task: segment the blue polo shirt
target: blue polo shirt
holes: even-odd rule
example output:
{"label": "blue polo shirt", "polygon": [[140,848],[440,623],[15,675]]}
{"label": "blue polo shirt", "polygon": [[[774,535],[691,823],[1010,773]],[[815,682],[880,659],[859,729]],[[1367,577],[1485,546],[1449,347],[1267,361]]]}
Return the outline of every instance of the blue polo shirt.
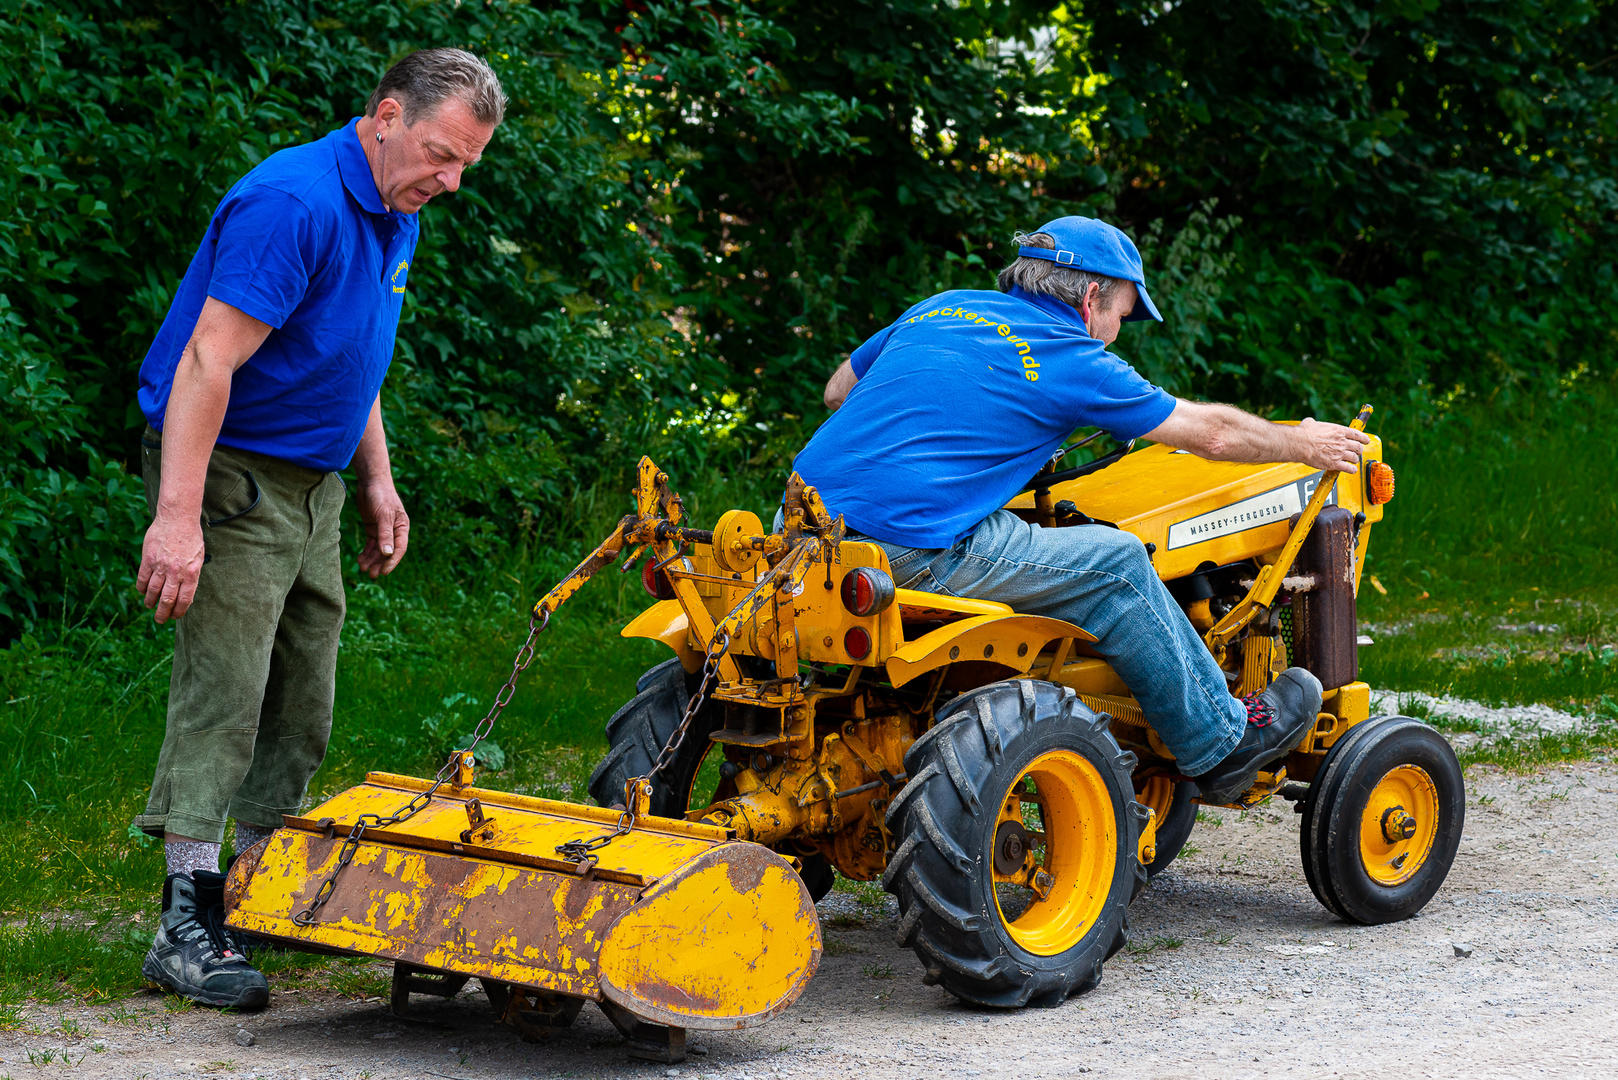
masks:
{"label": "blue polo shirt", "polygon": [[945,292],[916,305],[852,352],[851,367],[858,380],[841,407],[819,428],[794,461],[794,469],[820,492],[830,512],[842,514],[852,529],[892,544],[923,548],[948,548],[1017,494],[1075,429],[1095,425],[1126,441],[1156,428],[1172,412],[1177,399],[1148,382],[1088,334],[1081,316],[1070,305],[1014,287],[1009,293],[966,291]]}
{"label": "blue polo shirt", "polygon": [[391,360],[410,267],[419,234],[417,217],[388,211],[380,198],[355,128],[358,118],[316,142],[276,152],[236,183],[219,204],[140,371],[139,404],[152,427],[162,430],[177,363],[195,328],[204,300],[211,295],[274,328],[252,358],[235,372],[219,443],[324,471],[346,468],[353,456]]}

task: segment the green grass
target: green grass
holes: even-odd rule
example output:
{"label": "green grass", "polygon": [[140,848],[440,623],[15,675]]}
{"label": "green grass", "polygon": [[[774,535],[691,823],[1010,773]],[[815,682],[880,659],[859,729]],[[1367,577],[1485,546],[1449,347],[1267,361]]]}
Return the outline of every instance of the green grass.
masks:
{"label": "green grass", "polygon": [[[1404,619],[1374,620],[1365,628],[1376,643],[1360,650],[1363,675],[1376,686],[1468,698],[1496,705],[1541,702],[1576,711],[1590,711],[1618,690],[1618,630],[1614,624],[1618,609],[1593,600],[1576,601],[1553,598],[1537,606],[1508,599],[1504,602],[1464,604],[1449,611],[1427,609]],[[1531,621],[1550,630],[1529,632],[1508,629]]]}
{"label": "green grass", "polygon": [[[1607,553],[1618,530],[1618,446],[1606,434],[1618,418],[1618,389],[1601,382],[1529,404],[1467,404],[1420,431],[1401,429],[1397,408],[1378,414],[1399,489],[1374,535],[1366,570],[1387,592],[1363,587],[1360,612],[1377,644],[1361,650],[1363,677],[1379,688],[1453,695],[1499,704],[1537,702],[1618,722],[1618,580]],[[127,627],[46,626],[0,653],[0,729],[9,752],[0,766],[0,820],[14,841],[0,850],[0,1027],[13,1022],[20,999],[112,999],[138,986],[139,954],[150,937],[163,870],[159,845],[127,829],[143,804],[162,735],[172,630],[141,621]],[[339,665],[337,712],[329,757],[311,786],[311,802],[355,783],[370,769],[431,775],[456,738],[470,730],[509,671],[530,604],[604,532],[628,500],[600,491],[578,502],[579,531],[542,558],[519,560],[486,578],[456,580],[435,565],[424,545],[390,580],[354,587]],[[621,640],[616,631],[647,602],[636,577],[608,570],[559,613],[493,736],[507,756],[503,770],[482,775],[488,786],[577,800],[602,749],[602,723],[630,695],[638,674],[665,655],[659,645]],[[1610,725],[1468,752],[1467,759],[1521,768],[1608,752],[1618,739]],[[281,985],[310,985],[371,997],[384,987],[380,970],[360,962],[278,957],[265,961]],[[763,509],[766,479],[683,481],[693,521],[705,525],[731,504]],[[860,902],[855,926],[886,902],[877,885],[839,880],[836,887]]]}
{"label": "green grass", "polygon": [[[1398,474],[1397,492],[1384,522],[1373,530],[1358,615],[1376,643],[1360,650],[1362,676],[1375,687],[1461,697],[1497,705],[1543,703],[1582,715],[1600,715],[1604,700],[1618,699],[1618,577],[1609,554],[1618,524],[1618,444],[1607,435],[1618,418],[1618,382],[1579,382],[1552,397],[1459,406],[1431,426],[1403,433],[1385,417],[1386,456]],[[1525,748],[1523,761],[1554,760]]]}
{"label": "green grass", "polygon": [[1147,956],[1159,951],[1171,951],[1184,946],[1184,939],[1162,935],[1158,935],[1147,941],[1132,942],[1126,945],[1126,951],[1130,954],[1136,956]]}
{"label": "green grass", "polygon": [[1582,379],[1549,395],[1460,403],[1431,425],[1404,426],[1398,406],[1380,410],[1372,427],[1384,437],[1386,457],[1397,473],[1397,495],[1388,507],[1388,527],[1376,531],[1369,568],[1389,591],[1386,606],[1367,594],[1367,617],[1380,618],[1379,606],[1392,609],[1485,603],[1519,607],[1537,598],[1599,599],[1610,604],[1618,593],[1609,555],[1618,514],[1618,444],[1609,435],[1618,412],[1618,381]]}
{"label": "green grass", "polygon": [[137,953],[109,922],[31,919],[0,928],[0,986],[6,989],[8,997],[17,991],[39,1000],[54,1001],[66,998],[101,998],[138,984],[138,970],[144,946]]}

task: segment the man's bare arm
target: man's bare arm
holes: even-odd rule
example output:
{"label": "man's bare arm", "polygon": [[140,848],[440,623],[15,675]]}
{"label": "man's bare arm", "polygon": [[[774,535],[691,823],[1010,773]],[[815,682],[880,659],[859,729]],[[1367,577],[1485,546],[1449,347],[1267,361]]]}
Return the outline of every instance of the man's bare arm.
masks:
{"label": "man's bare arm", "polygon": [[1320,469],[1356,473],[1359,458],[1370,437],[1349,427],[1307,419],[1296,425],[1276,424],[1228,405],[1191,402],[1180,399],[1168,419],[1143,437],[1215,460],[1254,463],[1297,462]]}
{"label": "man's bare arm", "polygon": [[394,485],[378,396],[373,406],[353,462],[358,481],[358,509],[367,533],[367,542],[359,557],[360,568],[374,579],[393,570],[403,558],[408,545],[409,521]]}
{"label": "man's bare arm", "polygon": [[850,360],[845,360],[835,371],[826,385],[823,398],[827,407],[833,411],[838,410],[857,381],[857,376],[853,373]]}
{"label": "man's bare arm", "polygon": [[227,409],[233,373],[253,356],[270,332],[270,326],[212,297],[206,300],[193,333],[176,367],[162,430],[161,482],[154,519],[146,534],[136,584],[159,623],[184,615],[193,600],[204,557],[201,510],[208,463]]}

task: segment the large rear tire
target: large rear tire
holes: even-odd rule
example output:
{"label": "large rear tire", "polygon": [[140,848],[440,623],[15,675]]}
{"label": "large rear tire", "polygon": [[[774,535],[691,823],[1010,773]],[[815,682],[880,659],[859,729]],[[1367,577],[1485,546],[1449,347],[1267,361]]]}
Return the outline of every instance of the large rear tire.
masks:
{"label": "large rear tire", "polygon": [[[624,803],[626,781],[649,772],[682,718],[699,676],[687,674],[677,657],[647,670],[637,682],[637,694],[608,720],[605,733],[610,749],[594,770],[587,786],[592,797],[601,807]],[[713,722],[718,711],[711,702],[704,702],[690,733],[663,772],[654,778],[650,812],[658,816],[680,818],[688,808],[697,774],[712,745],[706,735],[720,725]]]}
{"label": "large rear tire", "polygon": [[994,684],[960,696],[941,711],[935,725],[911,746],[904,760],[910,779],[888,809],[887,824],[897,846],[882,881],[899,899],[898,943],[915,951],[926,969],[926,979],[965,1001],[992,1006],[1054,1005],[1099,983],[1103,962],[1125,945],[1128,904],[1147,878],[1136,852],[1147,811],[1134,800],[1130,777],[1136,758],[1118,747],[1105,718],[1099,718],[1066,687],[1025,679]]}
{"label": "large rear tire", "polygon": [[[609,751],[590,776],[588,787],[591,797],[601,806],[622,805],[627,781],[648,773],[678,726],[701,675],[686,673],[677,657],[647,670],[637,682],[637,695],[617,711],[605,726]],[[710,700],[703,703],[685,740],[662,772],[652,778],[651,812],[660,817],[682,818],[691,805],[698,774],[714,745],[707,734],[723,725],[718,706]],[[834,873],[822,855],[797,855],[802,864],[801,878],[817,904],[833,886]]]}
{"label": "large rear tire", "polygon": [[1177,781],[1165,776],[1155,776],[1146,780],[1136,794],[1136,800],[1152,809],[1157,813],[1155,855],[1146,865],[1147,877],[1154,879],[1167,868],[1181,851],[1190,836],[1196,822],[1197,806],[1192,800],[1199,794],[1195,783],[1187,780]]}

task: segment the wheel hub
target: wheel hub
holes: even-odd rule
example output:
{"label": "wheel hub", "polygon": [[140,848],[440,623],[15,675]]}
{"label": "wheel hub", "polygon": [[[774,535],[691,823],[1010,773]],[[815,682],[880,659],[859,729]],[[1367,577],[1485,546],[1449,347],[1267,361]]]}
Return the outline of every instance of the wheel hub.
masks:
{"label": "wheel hub", "polygon": [[1023,869],[1030,845],[1026,829],[1019,822],[1007,820],[1001,822],[996,831],[994,854],[994,862],[996,871],[1003,875],[1015,875]]}
{"label": "wheel hub", "polygon": [[1414,837],[1418,827],[1416,819],[1408,814],[1402,806],[1394,806],[1383,812],[1381,824],[1384,837],[1388,843],[1395,844]]}
{"label": "wheel hub", "polygon": [[1407,763],[1396,766],[1383,775],[1370,793],[1361,816],[1360,835],[1360,852],[1362,864],[1371,880],[1378,885],[1390,888],[1409,880],[1422,866],[1434,844],[1440,808],[1437,788],[1428,773],[1419,766]]}

